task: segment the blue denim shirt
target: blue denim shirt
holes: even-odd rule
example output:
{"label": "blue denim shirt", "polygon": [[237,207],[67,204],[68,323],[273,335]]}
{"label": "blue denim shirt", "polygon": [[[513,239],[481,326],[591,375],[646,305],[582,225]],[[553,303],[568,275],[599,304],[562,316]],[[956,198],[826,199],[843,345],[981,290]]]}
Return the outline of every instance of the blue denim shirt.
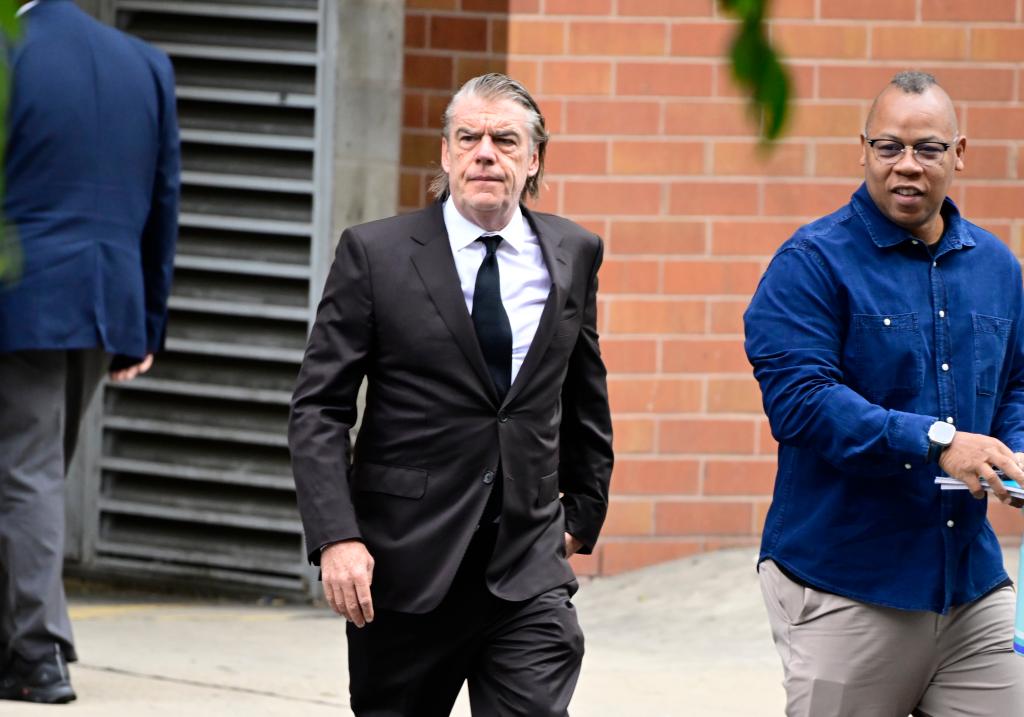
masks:
{"label": "blue denim shirt", "polygon": [[798,230],[775,254],[745,314],[746,351],[762,391],[765,409],[779,447],[778,473],[762,539],[761,560],[770,558],[808,585],[864,602],[908,610],[945,611],[976,599],[1007,579],[998,542],[986,515],[986,504],[964,491],[941,491],[933,483],[939,467],[926,463],[928,427],[936,420],[951,420],[959,430],[995,436],[1015,451],[1024,451],[1024,351],[1022,331],[1022,280],[1019,262],[999,239],[962,218],[950,199],[944,203],[945,233],[932,250],[881,214],[862,184],[847,206]]}

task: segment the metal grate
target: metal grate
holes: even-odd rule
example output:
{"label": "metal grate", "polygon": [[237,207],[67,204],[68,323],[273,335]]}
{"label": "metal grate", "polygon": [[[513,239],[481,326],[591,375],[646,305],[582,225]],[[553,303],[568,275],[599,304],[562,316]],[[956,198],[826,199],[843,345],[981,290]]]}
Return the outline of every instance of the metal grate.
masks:
{"label": "metal grate", "polygon": [[316,191],[318,47],[322,9],[317,0],[174,0],[114,0],[115,25],[158,45],[170,55],[176,69],[183,161],[180,235],[166,352],[158,356],[152,372],[128,385],[108,385],[103,398],[102,443],[93,564],[97,569],[163,578],[182,578],[261,589],[308,592],[308,576],[286,446],[287,402],[305,343],[310,310]]}

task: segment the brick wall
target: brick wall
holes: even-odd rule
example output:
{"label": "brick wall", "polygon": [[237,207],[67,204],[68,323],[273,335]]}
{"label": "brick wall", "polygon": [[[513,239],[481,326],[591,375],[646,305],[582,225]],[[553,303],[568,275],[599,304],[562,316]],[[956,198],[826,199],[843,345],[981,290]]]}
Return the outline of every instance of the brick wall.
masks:
{"label": "brick wall", "polygon": [[[756,542],[770,498],[776,453],[742,349],[742,312],[773,250],[798,226],[845,203],[860,181],[857,138],[872,97],[896,71],[912,67],[932,71],[953,95],[969,143],[965,167],[952,192],[969,217],[997,233],[1020,254],[1024,246],[1024,0],[773,0],[772,36],[786,53],[796,86],[795,110],[788,134],[770,155],[758,150],[755,130],[724,61],[732,26],[710,0],[407,0],[405,110],[400,203],[409,210],[428,201],[425,183],[438,164],[438,120],[451,91],[467,78],[494,68],[523,80],[539,100],[553,133],[545,191],[537,208],[567,215],[606,238],[599,322],[608,369],[618,458],[610,514],[599,551],[576,562],[581,573],[612,573],[717,547]],[[999,505],[992,519],[1006,534],[1020,534],[1021,521]]]}

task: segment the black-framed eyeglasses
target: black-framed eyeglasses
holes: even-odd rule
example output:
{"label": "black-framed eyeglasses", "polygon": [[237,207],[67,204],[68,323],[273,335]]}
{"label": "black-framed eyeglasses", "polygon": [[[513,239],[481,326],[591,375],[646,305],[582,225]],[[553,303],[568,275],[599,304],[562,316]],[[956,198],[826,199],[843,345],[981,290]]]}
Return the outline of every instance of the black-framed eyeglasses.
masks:
{"label": "black-framed eyeglasses", "polygon": [[[884,164],[896,164],[904,154],[908,146],[898,141],[882,138],[865,140],[878,160]],[[918,163],[925,166],[934,166],[940,164],[944,157],[947,150],[953,145],[949,143],[933,141],[919,143],[911,146],[913,156]]]}

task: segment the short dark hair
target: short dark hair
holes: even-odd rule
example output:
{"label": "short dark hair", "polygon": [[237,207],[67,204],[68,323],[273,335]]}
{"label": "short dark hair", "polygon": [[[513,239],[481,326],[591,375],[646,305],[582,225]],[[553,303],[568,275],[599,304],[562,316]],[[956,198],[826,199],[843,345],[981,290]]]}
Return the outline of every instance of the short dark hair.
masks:
{"label": "short dark hair", "polygon": [[[536,199],[540,193],[540,185],[544,170],[545,153],[549,136],[545,128],[545,120],[536,102],[522,84],[502,73],[490,73],[469,79],[455,94],[447,106],[443,115],[442,136],[450,141],[449,135],[455,105],[463,99],[470,96],[491,100],[510,100],[527,110],[527,128],[532,150],[537,149],[540,168],[535,175],[527,178],[523,192]],[[449,179],[443,168],[432,179],[429,189],[439,199],[445,199],[449,192]]]}
{"label": "short dark hair", "polygon": [[914,70],[900,72],[895,75],[890,82],[890,84],[909,94],[922,94],[931,87],[939,85],[936,78],[928,72]]}

